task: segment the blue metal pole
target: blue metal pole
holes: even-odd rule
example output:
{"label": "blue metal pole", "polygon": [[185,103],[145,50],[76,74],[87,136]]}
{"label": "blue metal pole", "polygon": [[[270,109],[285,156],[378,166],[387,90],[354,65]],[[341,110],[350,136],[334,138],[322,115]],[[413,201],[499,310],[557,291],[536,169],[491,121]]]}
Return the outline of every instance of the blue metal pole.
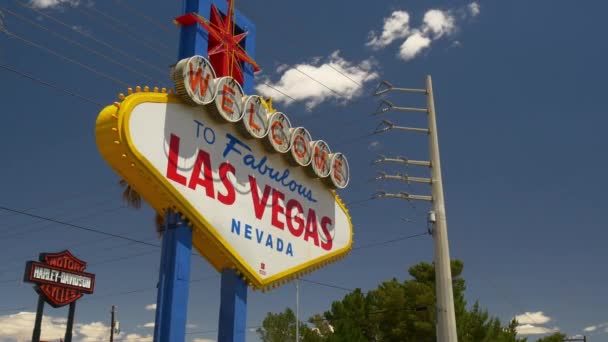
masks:
{"label": "blue metal pole", "polygon": [[[221,276],[221,299],[219,323],[218,342],[244,342],[246,337],[247,293],[248,288],[246,282],[232,269],[223,269]],[[255,25],[238,11],[235,11],[235,24],[243,31],[249,32],[244,41],[244,48],[248,55],[255,58],[255,46],[256,30]],[[243,65],[244,73],[244,81],[242,85],[243,89],[246,94],[254,94],[254,80],[253,67],[248,64]],[[227,13],[227,1],[223,0],[210,0],[222,12]]]}
{"label": "blue metal pole", "polygon": [[[208,46],[208,33],[198,25],[181,26],[178,56],[178,60],[190,57],[196,55],[207,56]],[[206,18],[210,18],[211,6],[211,0],[183,0],[183,13],[197,13]]]}
{"label": "blue metal pole", "polygon": [[165,229],[163,233],[160,271],[158,287],[157,304],[154,333],[154,342],[160,342],[185,341],[190,273],[190,262],[192,250],[192,231],[180,214],[168,209],[165,221]]}
{"label": "blue metal pole", "polygon": [[[154,342],[160,342],[185,341],[185,333],[187,321],[187,310],[189,290],[190,266],[190,261],[192,250],[192,230],[181,218],[180,214],[168,210],[165,219],[165,228],[163,235],[156,310],[154,334]],[[178,60],[195,55],[206,55],[208,34],[195,25],[181,27],[178,55]],[[199,13],[208,16],[210,11],[209,0],[183,0],[183,13]]]}
{"label": "blue metal pole", "polygon": [[244,342],[246,337],[247,292],[247,285],[233,269],[223,269],[221,276],[221,302],[219,322],[218,342]]}
{"label": "blue metal pole", "polygon": [[[246,335],[246,318],[247,284],[231,269],[226,269],[222,271],[220,312],[218,342],[244,342]],[[186,283],[183,288],[186,300],[181,308],[164,302],[170,297],[175,299],[177,295],[174,290],[168,288],[174,285],[175,280],[163,281],[163,269],[170,269],[170,265],[179,265],[178,260],[165,257],[165,250],[171,246],[178,245],[180,238],[184,239],[188,238],[188,254],[191,250],[191,230],[188,234],[176,233],[175,237],[166,236],[167,248],[163,239],[163,255],[161,269],[161,278],[157,308],[157,316],[155,330],[155,341],[183,341],[185,336],[169,335],[162,335],[167,330],[173,330],[166,326],[167,322],[176,323],[171,316],[176,313],[180,314],[179,324],[185,328],[187,305],[187,296],[188,288]],[[181,59],[196,55],[206,56],[208,49],[208,33],[198,25],[183,26],[180,33],[180,42],[178,58]],[[197,13],[209,19],[211,10],[211,4],[217,6],[220,11],[227,13],[227,1],[221,0],[183,0],[183,13]],[[252,58],[255,54],[255,26],[245,17],[236,10],[235,15],[236,24],[243,30],[249,32],[244,44],[245,49]],[[254,90],[254,82],[253,67],[245,64],[244,68],[245,74],[243,88],[245,93],[252,94]],[[163,338],[157,339],[160,335],[168,336],[169,340]],[[160,293],[172,293],[172,296],[164,296]],[[189,277],[189,258],[187,268]]]}

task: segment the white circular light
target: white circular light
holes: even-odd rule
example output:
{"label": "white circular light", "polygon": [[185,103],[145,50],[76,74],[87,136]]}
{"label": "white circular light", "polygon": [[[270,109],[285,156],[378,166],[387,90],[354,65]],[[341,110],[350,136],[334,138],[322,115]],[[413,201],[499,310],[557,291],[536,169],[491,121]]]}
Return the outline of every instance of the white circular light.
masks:
{"label": "white circular light", "polygon": [[310,133],[304,127],[298,127],[293,129],[291,133],[291,155],[295,162],[301,166],[307,166],[311,163],[312,157],[312,153],[311,144],[312,139]]}
{"label": "white circular light", "polygon": [[326,142],[320,140],[313,142],[312,149],[312,163],[311,163],[314,174],[321,178],[325,178],[329,176],[331,171],[331,166],[329,158],[331,152],[329,147]]}
{"label": "white circular light", "polygon": [[346,157],[344,154],[337,152],[339,153],[333,153],[330,157],[331,172],[329,177],[333,186],[339,189],[344,189],[348,185],[350,177],[350,171],[348,162]]}
{"label": "white circular light", "polygon": [[217,112],[226,120],[230,122],[237,122],[243,117],[243,102],[244,93],[239,83],[233,77],[220,77],[216,83],[216,90],[215,103]]}
{"label": "white circular light", "polygon": [[259,96],[255,95],[253,96],[247,96],[243,105],[244,109],[244,112],[242,120],[244,126],[246,130],[252,137],[260,139],[265,137],[268,133],[269,127],[268,116],[268,112],[266,108],[263,104],[263,99]]}
{"label": "white circular light", "polygon": [[213,102],[216,92],[216,85],[215,87],[216,77],[215,72],[208,60],[201,56],[194,56],[189,58],[183,59],[176,64],[173,76],[176,86],[177,93],[190,102],[194,104],[198,104],[205,105]]}
{"label": "white circular light", "polygon": [[291,146],[291,124],[287,116],[283,113],[279,112],[275,112],[270,116],[269,121],[269,130],[267,138],[272,146],[276,151],[280,153],[284,153],[288,152]]}

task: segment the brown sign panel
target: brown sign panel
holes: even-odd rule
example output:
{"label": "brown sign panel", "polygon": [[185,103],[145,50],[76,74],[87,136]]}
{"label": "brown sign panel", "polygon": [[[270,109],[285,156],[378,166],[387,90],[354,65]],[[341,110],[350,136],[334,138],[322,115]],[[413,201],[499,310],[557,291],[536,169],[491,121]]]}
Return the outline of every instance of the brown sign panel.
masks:
{"label": "brown sign panel", "polygon": [[95,275],[84,271],[87,263],[75,257],[67,250],[59,253],[44,253],[40,255],[40,262],[32,261],[27,262],[24,281],[36,284],[36,291],[45,298],[46,302],[55,307],[60,307],[71,303],[82,297],[84,293],[90,294],[94,292]]}

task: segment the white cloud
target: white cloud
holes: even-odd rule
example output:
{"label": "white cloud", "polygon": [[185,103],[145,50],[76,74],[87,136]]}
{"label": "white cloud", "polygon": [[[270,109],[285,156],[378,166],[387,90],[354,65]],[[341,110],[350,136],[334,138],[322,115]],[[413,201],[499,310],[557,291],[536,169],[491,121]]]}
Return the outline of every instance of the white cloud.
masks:
{"label": "white cloud", "polygon": [[193,342],[216,342],[216,340],[210,339],[200,338],[196,338],[191,341]]}
{"label": "white cloud", "polygon": [[515,318],[519,324],[536,324],[538,325],[547,323],[551,321],[552,319],[544,314],[541,310],[537,312],[525,312],[524,314],[516,315]]}
{"label": "white cloud", "polygon": [[147,310],[151,311],[156,310],[156,304],[148,304],[150,305],[146,305],[145,308]]}
{"label": "white cloud", "polygon": [[82,2],[79,0],[31,0],[29,5],[35,8],[41,8],[39,9],[57,7],[63,5],[77,6]]}
{"label": "white cloud", "polygon": [[[0,341],[22,342],[31,341],[32,327],[33,327],[36,314],[33,312],[21,312],[16,314],[0,316]],[[78,323],[74,325],[73,341],[78,342],[104,342],[109,339],[110,327],[101,322],[92,322],[87,324]],[[42,320],[41,339],[55,341],[64,337],[67,323],[67,319],[48,316],[44,315]],[[121,333],[116,336],[115,341],[120,342],[152,342],[152,335],[127,334]]]}
{"label": "white cloud", "polygon": [[151,342],[153,341],[153,337],[154,336],[150,335],[129,334],[128,334],[118,338],[115,338],[115,341],[120,342]]}
{"label": "white cloud", "polygon": [[146,323],[142,326],[145,328],[154,328],[155,326],[155,322],[149,322],[147,323]]}
{"label": "white cloud", "polygon": [[408,37],[402,45],[401,45],[399,53],[399,57],[406,61],[408,61],[414,58],[424,49],[429,47],[431,43],[431,39],[425,36],[420,32],[416,32]]}
{"label": "white cloud", "polygon": [[323,64],[322,59],[306,64],[299,64],[285,69],[279,80],[275,82],[265,79],[263,83],[259,81],[256,91],[265,96],[272,97],[273,101],[288,105],[294,101],[290,97],[297,101],[304,101],[308,111],[326,100],[335,99],[341,101],[350,100],[363,94],[363,85],[367,82],[377,79],[380,75],[375,71],[376,65],[372,59],[365,60],[357,64],[347,61],[339,55],[339,51],[334,51]]}
{"label": "white cloud", "polygon": [[470,15],[474,17],[480,14],[480,6],[478,2],[472,2],[467,6],[467,10],[468,8]]}
{"label": "white cloud", "polygon": [[426,12],[424,16],[422,30],[427,36],[430,32],[433,36],[435,40],[445,35],[450,35],[455,29],[455,19],[449,12],[436,9],[431,9]]}
{"label": "white cloud", "polygon": [[82,335],[78,340],[84,342],[99,342],[104,341],[109,339],[110,332],[110,328],[101,322],[92,322],[92,323],[80,325],[77,327],[78,335]]}
{"label": "white cloud", "polygon": [[547,334],[554,333],[560,330],[556,327],[550,328],[528,324],[523,324],[525,325],[520,325],[516,327],[517,333],[520,335],[530,335]]}
{"label": "white cloud", "polygon": [[[33,327],[36,313],[32,312],[21,312],[16,314],[0,316],[0,340],[6,340],[20,342],[31,341]],[[47,316],[43,316],[42,323],[42,329],[41,338],[45,340],[57,340],[64,337],[65,333],[67,320],[64,318],[56,318]]]}
{"label": "white cloud", "polygon": [[[592,332],[603,328],[608,327],[608,322],[604,322],[606,323],[601,323],[596,325],[592,325],[584,328],[583,331],[586,332]],[[608,328],[606,328],[606,332],[608,332]]]}
{"label": "white cloud", "polygon": [[410,15],[405,11],[394,11],[390,16],[384,19],[383,30],[379,37],[373,30],[369,34],[369,39],[366,45],[371,47],[377,49],[387,46],[395,40],[407,37],[409,33],[409,25]]}
{"label": "white cloud", "polygon": [[[410,25],[410,15],[404,11],[395,11],[388,17],[384,19],[384,28],[380,35],[373,31],[369,33],[369,38],[366,44],[367,46],[377,50],[386,47],[394,41],[404,39],[400,46],[398,56],[403,60],[408,61],[420,55],[420,52],[430,47],[434,41],[453,35],[458,30],[457,19],[454,13],[458,14],[458,20],[464,20],[469,16],[477,16],[480,12],[480,6],[477,2],[473,2],[466,6],[462,6],[458,8],[445,10],[437,9],[430,9],[425,12],[422,19],[422,23],[418,27]],[[456,41],[451,44],[452,47],[458,47],[462,46],[462,42]]]}

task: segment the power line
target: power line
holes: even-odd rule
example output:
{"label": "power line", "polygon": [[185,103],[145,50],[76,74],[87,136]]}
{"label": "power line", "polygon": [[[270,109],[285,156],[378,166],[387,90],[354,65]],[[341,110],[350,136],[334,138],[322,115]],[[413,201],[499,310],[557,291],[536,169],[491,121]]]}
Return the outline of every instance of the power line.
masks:
{"label": "power line", "polygon": [[314,284],[321,286],[337,289],[343,290],[349,292],[355,291],[353,289],[347,288],[341,286],[325,283],[308,279],[300,278],[299,280],[309,283]]}
{"label": "power line", "polygon": [[175,30],[171,30],[171,27],[167,25],[159,23],[152,18],[142,13],[134,8],[130,6],[125,4],[125,2],[115,0],[114,2],[118,4],[120,6],[130,11],[136,15],[148,21],[158,27],[166,31],[166,32],[173,33],[174,31]]}
{"label": "power line", "polygon": [[361,86],[359,87],[363,87],[363,84],[354,80],[350,77],[339,70],[335,68],[329,63],[326,65],[328,66],[343,76],[351,81],[355,84]]}
{"label": "power line", "polygon": [[30,75],[17,70],[4,64],[0,63],[0,68],[18,75],[29,80],[34,81],[47,87],[64,93],[71,96],[78,98],[84,101],[99,107],[105,107],[102,104],[85,96],[79,94],[58,86],[52,84],[42,80]]}
{"label": "power line", "polygon": [[[265,82],[259,82],[262,84],[280,93],[295,102],[299,101],[283,91],[272,85]],[[321,82],[313,78],[309,75],[301,70],[296,68],[299,72],[310,78],[314,81],[320,84],[331,91],[340,96],[347,97],[343,95],[338,93]],[[41,14],[46,16],[67,27],[73,30],[70,26],[59,20],[39,11],[35,9],[20,3],[23,6],[25,6]],[[82,48],[98,55],[108,57],[104,55],[81,44],[73,42],[68,37],[64,39],[78,45]],[[118,50],[110,45],[104,42],[98,40],[91,36],[80,31],[77,32],[90,38],[101,44],[105,45],[115,50]],[[132,70],[133,69],[121,63],[117,62],[117,64]],[[51,30],[47,29],[46,30],[56,35],[63,37],[59,34]],[[134,58],[140,62],[146,63],[133,56],[128,57]],[[151,80],[149,76],[138,73],[139,74]],[[108,14],[103,15],[111,18]],[[350,122],[353,123],[359,121],[357,120]],[[96,9],[92,9],[96,11],[102,12]],[[123,54],[125,53],[119,50],[118,51]],[[161,70],[153,66],[151,66],[158,70]],[[347,74],[343,76],[348,77]],[[339,71],[332,67],[334,70]],[[119,81],[125,84],[127,84],[123,82]]]}
{"label": "power line", "polygon": [[[126,207],[122,205],[117,207],[113,207],[109,209],[101,211],[97,211],[78,217],[73,220],[81,220],[87,218],[103,215],[108,213],[115,212]],[[9,234],[0,236],[3,241],[11,238],[26,235],[35,232],[37,232],[45,228],[45,226],[41,227],[36,227],[33,229],[19,232],[14,234]],[[27,227],[27,225],[14,225],[6,230],[12,228],[18,228],[22,230],[22,227]],[[40,220],[31,224],[32,225],[40,223],[45,221]]]}
{"label": "power line", "polygon": [[383,246],[394,243],[419,237],[424,236],[430,234],[427,232],[422,233],[399,237],[384,241],[380,242],[372,243],[364,245],[359,246],[352,248],[352,251],[358,250]]}
{"label": "power line", "polygon": [[7,36],[15,38],[27,44],[37,48],[45,51],[55,56],[86,69],[102,77],[112,81],[126,87],[130,85],[114,77],[99,71],[94,68],[64,55],[60,53],[45,46],[36,43],[32,41],[18,35],[12,32],[5,30],[4,32]]}
{"label": "power line", "polygon": [[[72,200],[77,199],[81,200],[81,199],[89,196],[90,195],[98,195],[98,189],[107,189],[107,185],[103,184],[95,187],[96,188],[88,188],[84,191],[79,192],[63,196],[52,198],[43,203],[51,203],[47,205],[42,205],[25,209],[22,210],[26,211],[30,211],[40,209],[45,209],[54,207],[58,205],[63,204]],[[0,215],[0,219],[16,216],[19,214],[10,213],[5,215]]]}
{"label": "power line", "polygon": [[345,140],[339,142],[335,144],[333,144],[331,145],[335,147],[337,146],[341,146],[346,144],[350,144],[364,140],[370,137],[378,134],[380,132],[373,132],[371,133],[370,133],[352,138]]}
{"label": "power line", "polygon": [[328,86],[314,78],[308,74],[296,67],[293,68],[293,69],[299,72],[315,82],[319,84],[325,88],[329,90],[338,96],[348,98],[348,96],[341,94],[334,90],[328,87]]}
{"label": "power line", "polygon": [[102,58],[108,61],[113,64],[117,65],[149,80],[149,81],[156,82],[153,78],[148,75],[141,72],[127,65],[116,60],[109,56],[89,47],[82,44],[67,37],[48,28],[18,14],[6,8],[2,8],[1,10],[29,24],[42,29],[52,34],[69,43],[89,52]]}
{"label": "power line", "polygon": [[123,35],[128,39],[145,47],[155,52],[161,56],[170,59],[174,58],[164,53],[169,49],[166,45],[157,42],[151,41],[142,37],[137,37],[132,34],[127,32],[132,31],[130,27],[113,18],[109,15],[91,6],[88,10],[96,12],[107,18],[110,18],[125,28],[121,29],[117,28],[115,24],[107,23],[98,16],[88,12],[84,7],[77,8],[84,14],[89,17],[98,20],[105,26],[109,28],[113,31],[121,35]]}
{"label": "power line", "polygon": [[108,236],[115,238],[133,242],[154,247],[160,247],[159,245],[150,243],[140,240],[117,234],[111,233],[106,232],[91,228],[86,227],[81,225],[74,224],[67,222],[39,215],[28,213],[24,211],[11,208],[4,206],[0,206],[1,210],[17,213],[22,215],[31,217],[51,222],[69,227],[76,229],[98,234]]}
{"label": "power line", "polygon": [[267,86],[272,89],[285,96],[295,102],[299,101],[297,100],[291,96],[287,94],[279,89],[265,82],[258,82],[260,83],[266,86]]}
{"label": "power line", "polygon": [[[117,292],[104,294],[93,297],[86,297],[86,300],[93,301],[110,297],[138,293],[147,292],[152,291],[157,289],[156,285],[155,287],[151,287],[141,288],[133,290],[119,291]],[[214,276],[205,277],[189,281],[189,283],[194,283],[209,280],[215,279],[219,277],[218,275],[212,275]]]}
{"label": "power line", "polygon": [[97,43],[106,47],[126,57],[131,58],[139,63],[140,63],[158,71],[164,75],[166,75],[167,71],[162,69],[131,54],[95,37],[92,35],[81,30],[77,30],[72,26],[57,18],[37,9],[26,4],[18,0],[13,0],[21,6],[26,8],[59,24],[65,27],[70,30],[90,39]]}

